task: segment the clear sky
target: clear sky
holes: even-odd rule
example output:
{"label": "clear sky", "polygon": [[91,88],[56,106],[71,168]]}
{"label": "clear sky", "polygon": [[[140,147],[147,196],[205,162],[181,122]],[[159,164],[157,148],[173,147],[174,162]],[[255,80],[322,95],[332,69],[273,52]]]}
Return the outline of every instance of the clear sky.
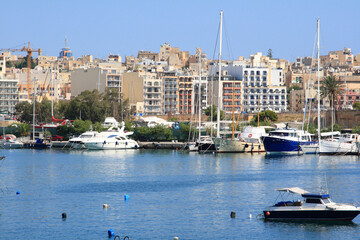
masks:
{"label": "clear sky", "polygon": [[[287,0],[280,1],[276,0],[221,1],[207,0],[202,1],[160,0],[103,0],[99,1],[85,0],[47,0],[39,1],[17,0],[0,0],[2,24],[0,39],[0,48],[11,48],[30,41],[33,47],[43,49],[43,55],[58,56],[59,52],[64,45],[64,36],[68,37],[68,45],[76,58],[86,54],[91,54],[95,57],[105,58],[110,54],[120,54],[123,58],[127,55],[137,55],[138,50],[147,50],[155,52],[159,52],[160,45],[167,42],[174,46],[194,54],[196,47],[201,47],[208,55],[208,59],[213,57],[220,16],[220,9],[224,11],[223,59],[235,59],[239,56],[248,56],[256,52],[261,52],[265,55],[270,47],[273,52],[273,56],[277,58],[283,58],[293,61],[298,56],[312,56],[316,30],[316,21],[319,17],[321,21],[320,51],[321,55],[327,54],[329,50],[339,50],[349,46],[355,55],[360,53],[360,0],[354,0],[303,0],[299,1]],[[218,58],[217,50],[214,58]]]}

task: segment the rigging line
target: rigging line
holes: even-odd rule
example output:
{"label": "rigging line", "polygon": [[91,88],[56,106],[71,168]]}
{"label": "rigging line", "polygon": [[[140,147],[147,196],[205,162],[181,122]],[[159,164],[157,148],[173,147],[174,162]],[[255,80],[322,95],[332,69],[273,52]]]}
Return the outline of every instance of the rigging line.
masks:
{"label": "rigging line", "polygon": [[220,22],[219,24],[216,40],[214,50],[212,60],[214,60],[215,56],[216,48],[217,50],[217,45],[219,37],[220,27]]}
{"label": "rigging line", "polygon": [[225,19],[223,21],[224,27],[224,31],[226,42],[228,52],[229,56],[230,59],[234,59],[232,53],[232,51],[229,38],[227,29]]}

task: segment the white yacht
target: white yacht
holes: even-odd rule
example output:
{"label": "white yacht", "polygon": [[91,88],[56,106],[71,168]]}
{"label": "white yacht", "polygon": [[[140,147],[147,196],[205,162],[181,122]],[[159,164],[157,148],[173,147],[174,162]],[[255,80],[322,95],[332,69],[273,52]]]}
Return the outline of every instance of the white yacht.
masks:
{"label": "white yacht", "polygon": [[116,131],[112,130],[104,131],[98,134],[84,142],[85,149],[86,148],[90,150],[106,150],[127,149],[134,149],[139,148],[139,146],[137,142],[133,140],[128,138],[128,136],[133,134],[133,132],[124,132],[124,125],[120,130]]}
{"label": "white yacht", "polygon": [[322,140],[321,139],[320,146],[320,154],[322,154],[326,155],[327,154],[332,155],[330,154],[354,155],[359,154],[358,141],[359,143],[359,135],[357,134],[351,134],[347,133],[349,134],[343,134],[339,136],[341,137],[335,138],[333,137],[328,139]]}
{"label": "white yacht", "polygon": [[[321,221],[352,221],[360,212],[360,208],[350,204],[335,203],[330,199],[330,195],[326,193],[309,193],[309,192],[297,187],[288,188],[276,189],[279,193],[280,202],[277,202],[273,205],[264,209],[263,213],[266,220],[282,220]],[[296,200],[289,200],[290,195],[296,195]],[[305,199],[302,201],[297,199],[299,194]],[[287,200],[283,198],[287,196]]]}
{"label": "white yacht", "polygon": [[85,149],[84,143],[99,134],[97,131],[89,131],[85,132],[79,136],[73,137],[70,139],[69,140],[68,146],[73,149]]}

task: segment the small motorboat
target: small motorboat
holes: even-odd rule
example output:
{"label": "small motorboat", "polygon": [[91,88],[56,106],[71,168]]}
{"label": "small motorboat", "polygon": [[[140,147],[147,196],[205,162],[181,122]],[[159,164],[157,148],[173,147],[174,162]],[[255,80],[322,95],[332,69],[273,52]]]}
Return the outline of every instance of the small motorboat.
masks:
{"label": "small motorboat", "polygon": [[[282,200],[267,208],[263,212],[265,220],[285,220],[320,221],[352,221],[360,212],[360,207],[356,207],[355,205],[349,204],[336,203],[331,200],[329,194],[314,194],[297,187],[287,188],[277,189],[279,196]],[[299,200],[284,201],[284,197],[288,197],[291,195],[300,195],[304,198],[303,201]]]}

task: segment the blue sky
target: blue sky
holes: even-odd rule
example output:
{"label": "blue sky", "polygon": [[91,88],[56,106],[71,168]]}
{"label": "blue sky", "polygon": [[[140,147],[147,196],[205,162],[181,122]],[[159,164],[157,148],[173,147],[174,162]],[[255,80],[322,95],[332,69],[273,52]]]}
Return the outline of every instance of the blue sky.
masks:
{"label": "blue sky", "polygon": [[106,0],[98,1],[84,1],[80,0],[66,1],[18,1],[0,0],[2,11],[3,26],[0,38],[0,48],[11,48],[30,41],[34,48],[42,48],[45,55],[57,55],[64,45],[64,36],[68,37],[68,44],[76,58],[86,54],[91,54],[95,57],[105,58],[109,53],[120,54],[123,58],[127,55],[137,55],[138,50],[149,50],[158,53],[160,45],[167,42],[176,47],[194,54],[196,47],[200,47],[207,53],[209,58],[213,57],[220,16],[220,10],[224,10],[224,29],[223,58],[232,59],[242,56],[246,57],[256,52],[263,52],[265,55],[270,47],[273,51],[273,57],[284,58],[292,61],[298,56],[312,56],[317,18],[321,20],[320,42],[322,55],[326,54],[331,50],[339,50],[345,47],[351,47],[354,54],[360,53],[360,32],[359,17],[360,1],[354,0],[333,1],[335,0],[314,1],[305,0],[299,1],[256,0],[250,1],[180,1],[145,0],[137,1],[110,1]]}

